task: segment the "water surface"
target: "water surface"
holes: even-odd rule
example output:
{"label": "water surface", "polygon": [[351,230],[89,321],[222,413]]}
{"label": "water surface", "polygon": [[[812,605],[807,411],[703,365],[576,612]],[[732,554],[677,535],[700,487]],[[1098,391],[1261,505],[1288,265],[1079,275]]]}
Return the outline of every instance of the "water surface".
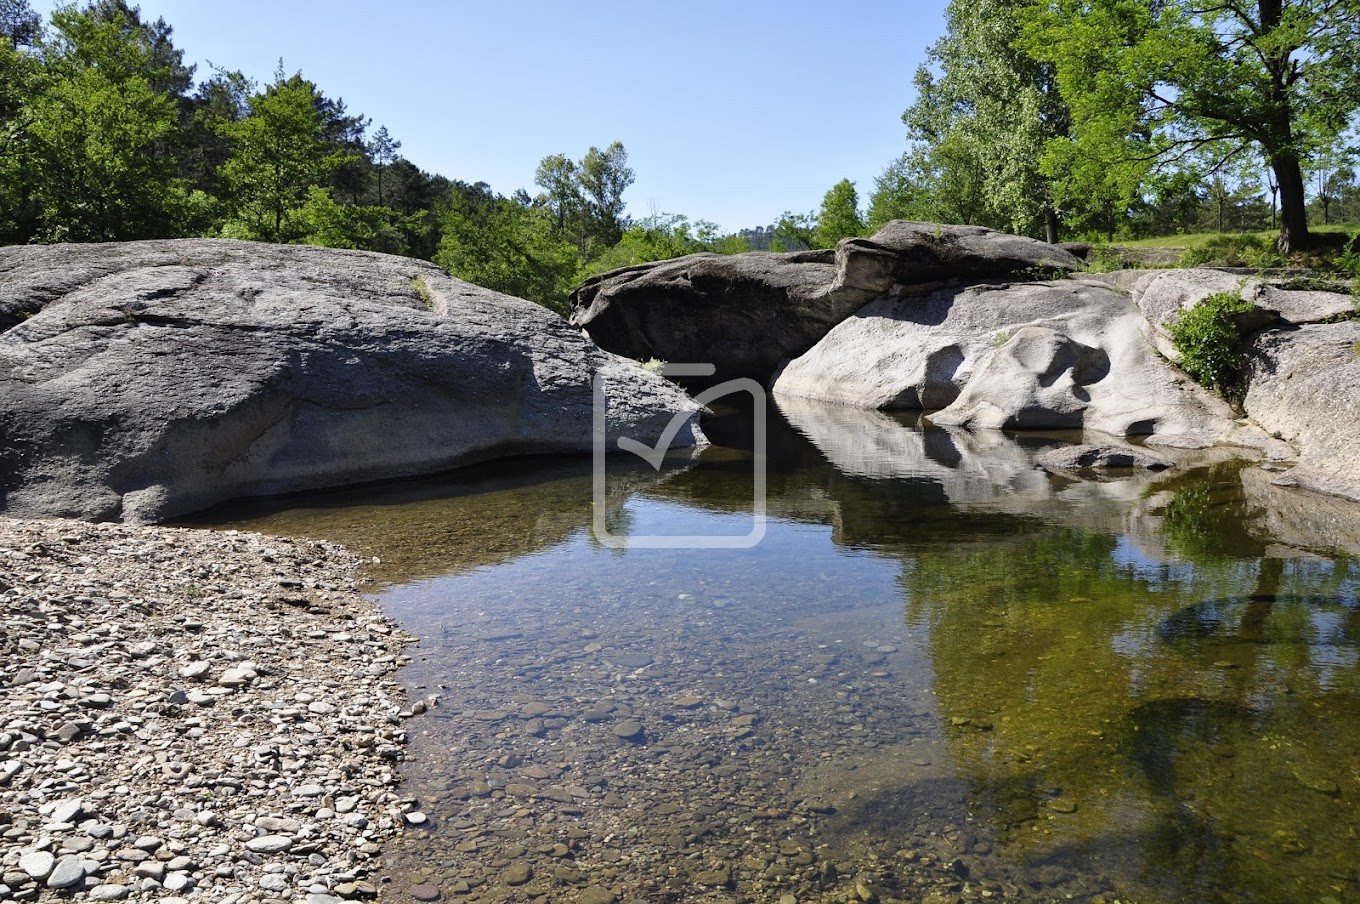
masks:
{"label": "water surface", "polygon": [[[609,549],[591,537],[589,461],[529,462],[364,492],[259,505],[224,516],[236,526],[337,539],[374,558],[383,606],[421,640],[403,677],[415,696],[439,703],[414,721],[406,786],[432,824],[409,834],[388,869],[396,894],[422,883],[455,900],[744,901],[880,899],[1278,902],[1360,900],[1360,563],[1360,517],[1344,504],[1271,486],[1272,473],[1209,453],[1161,476],[1114,473],[1105,481],[1066,481],[1034,468],[1034,454],[1064,437],[955,433],[873,413],[792,402],[772,414],[767,537],[753,550]],[[687,469],[614,468],[607,517],[613,533],[746,533],[751,516],[749,421],[734,414],[708,424],[718,444]]]}

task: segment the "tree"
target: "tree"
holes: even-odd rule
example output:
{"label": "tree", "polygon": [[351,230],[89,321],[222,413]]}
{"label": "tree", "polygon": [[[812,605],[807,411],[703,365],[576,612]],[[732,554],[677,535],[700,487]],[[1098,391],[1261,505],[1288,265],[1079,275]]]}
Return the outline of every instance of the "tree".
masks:
{"label": "tree", "polygon": [[0,0],[0,37],[9,44],[10,49],[34,45],[41,31],[41,18],[31,8],[27,0]]}
{"label": "tree", "polygon": [[616,245],[628,224],[624,211],[623,193],[635,180],[634,172],[627,164],[627,154],[623,144],[615,140],[604,151],[592,146],[581,162],[579,168],[579,183],[585,199],[591,237],[604,247]]}
{"label": "tree", "polygon": [[818,215],[814,236],[816,247],[833,248],[840,239],[862,235],[866,227],[858,209],[858,197],[854,184],[848,179],[843,179],[825,193]]}
{"label": "tree", "polygon": [[543,202],[552,213],[558,237],[565,237],[574,224],[579,222],[585,203],[579,179],[579,166],[563,154],[553,154],[541,159],[535,173],[535,184],[543,189]]}
{"label": "tree", "polygon": [[225,191],[224,201],[233,209],[233,222],[228,224],[228,232],[242,237],[272,241],[288,241],[290,237],[285,229],[290,213],[301,208],[308,199],[311,186],[322,184],[345,158],[328,137],[321,96],[315,85],[297,73],[286,77],[280,67],[273,84],[248,99],[249,114],[239,120],[221,123],[221,132],[230,141],[230,153],[220,172]]}
{"label": "tree", "polygon": [[177,99],[152,85],[166,73],[146,32],[131,26],[119,11],[107,14],[65,7],[52,14],[52,33],[38,47],[44,70],[41,88],[25,102],[23,132],[16,152],[35,215],[34,238],[50,241],[101,241],[181,235],[190,200],[171,152],[178,125]]}
{"label": "tree", "polygon": [[1309,245],[1303,163],[1335,141],[1360,106],[1360,0],[1265,0],[1203,4],[1193,0],[1048,0],[1027,19],[1022,44],[1034,57],[1056,65],[1058,86],[1072,113],[1073,151],[1097,170],[1125,173],[1124,182],[1156,165],[1166,166],[1207,154],[1210,170],[1264,154],[1280,192],[1280,249],[1286,252]]}
{"label": "tree", "polygon": [[483,182],[454,194],[441,220],[443,235],[434,261],[456,277],[481,286],[540,303],[560,313],[566,313],[566,298],[582,276],[581,258],[574,245],[555,236],[551,213],[544,207],[527,207],[513,200],[494,195]]}
{"label": "tree", "polygon": [[876,228],[893,219],[986,226],[1005,229],[1010,221],[997,218],[987,203],[987,176],[981,161],[971,149],[954,138],[932,145],[921,143],[888,166],[876,180],[875,189],[870,201],[869,227]]}
{"label": "tree", "polygon": [[383,175],[387,168],[398,159],[397,151],[401,148],[401,142],[392,139],[385,125],[379,128],[367,145],[368,152],[376,168],[378,204],[384,205],[383,188]]}
{"label": "tree", "polygon": [[941,171],[948,182],[969,181],[969,192],[984,203],[971,217],[1022,234],[1033,232],[1040,222],[1048,242],[1058,241],[1060,210],[1049,179],[1039,166],[1045,144],[1067,134],[1070,113],[1054,82],[1053,68],[1016,46],[1021,30],[1019,12],[1036,0],[951,0],[946,12],[947,33],[929,50],[928,62],[916,72],[917,101],[902,114],[911,139],[925,146],[920,168]]}

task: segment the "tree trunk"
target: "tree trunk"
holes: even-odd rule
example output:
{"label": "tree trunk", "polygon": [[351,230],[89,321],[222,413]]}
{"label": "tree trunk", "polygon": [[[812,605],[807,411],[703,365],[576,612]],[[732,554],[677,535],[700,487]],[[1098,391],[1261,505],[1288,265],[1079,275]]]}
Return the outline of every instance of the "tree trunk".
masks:
{"label": "tree trunk", "polygon": [[1272,159],[1272,168],[1275,173],[1280,193],[1280,220],[1281,230],[1278,240],[1279,250],[1285,254],[1309,247],[1311,240],[1307,223],[1305,186],[1298,157],[1291,153],[1284,153]]}
{"label": "tree trunk", "polygon": [[1054,207],[1049,203],[1045,203],[1043,207],[1043,213],[1045,225],[1046,239],[1047,243],[1056,245],[1059,241],[1059,221],[1057,213]]}

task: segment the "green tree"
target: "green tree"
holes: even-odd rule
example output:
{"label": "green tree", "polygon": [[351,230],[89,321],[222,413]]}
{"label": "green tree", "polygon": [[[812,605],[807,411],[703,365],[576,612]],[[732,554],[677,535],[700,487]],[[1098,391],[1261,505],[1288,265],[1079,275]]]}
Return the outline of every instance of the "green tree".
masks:
{"label": "green tree", "polygon": [[902,114],[911,139],[925,144],[927,170],[943,171],[942,178],[951,183],[968,180],[970,193],[984,202],[972,219],[1024,234],[1040,228],[1050,243],[1059,240],[1060,210],[1048,177],[1039,167],[1045,144],[1068,133],[1069,111],[1054,82],[1053,67],[1017,47],[1016,40],[1021,33],[1020,11],[1036,0],[951,0],[946,12],[946,33],[929,51],[928,62],[916,73],[917,101]]}
{"label": "green tree", "polygon": [[495,196],[483,182],[467,192],[455,192],[441,220],[442,236],[434,261],[454,276],[480,286],[534,301],[560,313],[566,313],[566,298],[582,277],[582,260],[575,245],[556,236],[552,214],[546,207],[528,207],[512,199]]}
{"label": "green tree", "polygon": [[1005,229],[1009,223],[989,215],[986,191],[986,174],[981,161],[963,142],[950,138],[933,145],[921,143],[888,166],[875,182],[875,190],[870,199],[869,226],[875,229],[892,219],[988,226]]}
{"label": "green tree", "polygon": [[746,241],[739,236],[721,234],[716,224],[702,220],[691,222],[687,216],[677,214],[657,213],[629,226],[620,241],[589,264],[588,273],[593,274],[642,263],[672,259],[693,253],[708,252],[726,254],[738,253],[749,250]]}
{"label": "green tree", "polygon": [[543,189],[542,201],[552,213],[558,237],[564,237],[579,224],[585,204],[579,179],[579,166],[563,154],[553,154],[541,159],[535,173],[535,184]]}
{"label": "green tree", "polygon": [[324,183],[348,155],[337,149],[327,130],[321,95],[314,84],[297,73],[286,77],[280,67],[273,84],[248,99],[248,116],[220,124],[221,132],[230,142],[230,153],[220,173],[225,192],[224,201],[233,211],[225,232],[239,237],[285,242],[295,237],[287,230],[290,214],[298,210],[309,200],[311,187]]}
{"label": "green tree", "polygon": [[816,247],[833,248],[840,239],[862,235],[865,230],[865,224],[859,210],[858,197],[854,184],[848,179],[843,179],[825,193],[818,215],[814,236]]}
{"label": "green tree", "polygon": [[32,46],[41,32],[41,18],[31,8],[27,0],[0,0],[0,37],[13,49],[23,46]]}
{"label": "green tree", "polygon": [[39,51],[44,70],[41,87],[24,103],[24,126],[14,153],[35,215],[34,238],[50,241],[99,241],[180,235],[191,212],[190,198],[170,150],[179,125],[176,98],[152,86],[170,77],[146,31],[132,27],[118,11],[107,14],[65,7],[52,14],[52,33],[40,42]]}
{"label": "green tree", "polygon": [[[1023,44],[1031,54],[1056,66],[1058,85],[1072,112],[1071,154],[1127,186],[1153,165],[1170,166],[1206,154],[1211,169],[1265,155],[1280,193],[1280,249],[1286,251],[1309,244],[1303,163],[1336,141],[1360,106],[1360,0],[1265,0],[1204,4],[1188,0],[1047,0],[1027,18]],[[1053,153],[1044,159],[1053,166],[1058,158]]]}
{"label": "green tree", "polygon": [[401,142],[391,138],[386,126],[381,126],[367,144],[367,150],[376,170],[377,198],[379,206],[384,204],[383,187],[383,176],[388,167],[398,159],[397,151],[401,148]]}
{"label": "green tree", "polygon": [[579,165],[579,181],[589,220],[591,237],[603,247],[611,246],[619,242],[628,223],[624,213],[623,193],[635,180],[634,172],[627,164],[627,154],[623,144],[615,140],[604,151],[592,146]]}

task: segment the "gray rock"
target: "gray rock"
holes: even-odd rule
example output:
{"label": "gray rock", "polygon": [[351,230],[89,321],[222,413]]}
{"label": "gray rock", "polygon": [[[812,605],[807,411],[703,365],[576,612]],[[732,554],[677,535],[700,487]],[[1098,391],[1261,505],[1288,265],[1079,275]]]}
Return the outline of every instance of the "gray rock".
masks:
{"label": "gray rock", "polygon": [[929,417],[933,423],[950,426],[1024,428],[1085,428],[1116,436],[1147,435],[1164,444],[1203,448],[1238,431],[1231,408],[1161,360],[1149,344],[1149,326],[1125,295],[1103,286],[1075,280],[1059,281],[940,289],[923,297],[883,298],[870,303],[830,332],[816,347],[784,368],[772,385],[776,396],[792,395],[872,408],[944,409]]}
{"label": "gray rock", "polygon": [[1279,484],[1304,488],[1360,501],[1360,381],[1360,322],[1346,321],[1341,323],[1303,326],[1295,330],[1269,331],[1257,336],[1251,351],[1251,370],[1244,407],[1248,415],[1265,430],[1298,448],[1298,464],[1275,480]]}
{"label": "gray rock", "polygon": [[126,899],[130,894],[130,889],[126,886],[120,884],[109,883],[96,886],[88,892],[90,900],[99,901],[117,901]]}
{"label": "gray rock", "polygon": [[65,856],[58,860],[46,881],[47,887],[53,889],[62,889],[71,887],[82,881],[86,875],[85,861],[80,856]]}
{"label": "gray rock", "polygon": [[1135,447],[1091,444],[1075,444],[1047,450],[1036,457],[1036,463],[1046,470],[1058,473],[1066,473],[1092,469],[1136,469],[1158,471],[1174,467],[1174,461]]}
{"label": "gray rock", "polygon": [[1283,324],[1301,325],[1322,322],[1353,311],[1351,298],[1342,292],[1288,289],[1258,277],[1207,268],[1147,271],[1132,287],[1133,299],[1154,329],[1153,337],[1159,351],[1170,360],[1179,360],[1179,355],[1171,338],[1170,327],[1181,311],[1191,308],[1212,294],[1231,292],[1256,305],[1258,310],[1238,324],[1244,336],[1268,327]]}
{"label": "gray rock", "polygon": [[82,812],[85,802],[77,797],[59,802],[52,811],[49,818],[53,823],[71,823]]}
{"label": "gray rock", "polygon": [[589,451],[592,447],[592,376],[602,374],[609,394],[608,441],[624,435],[653,444],[677,412],[684,425],[670,442],[676,447],[700,442],[694,403],[665,381],[598,349],[561,319],[539,306],[454,280],[427,262],[368,253],[218,240],[177,240],[109,244],[0,247],[0,497],[8,513],[149,522],[200,509],[220,500],[430,473],[508,455]]}
{"label": "gray rock", "polygon": [[248,840],[245,845],[248,850],[257,853],[276,853],[289,850],[294,843],[291,837],[280,835],[265,835]]}
{"label": "gray rock", "polygon": [[42,882],[50,875],[56,863],[55,855],[47,851],[26,851],[19,856],[18,867],[31,878]]}
{"label": "gray rock", "polygon": [[727,256],[703,254],[613,271],[586,281],[572,296],[572,320],[605,349],[636,359],[658,358],[670,362],[702,362],[716,365],[715,381],[745,376],[765,383],[784,360],[800,355],[866,302],[902,286],[962,279],[992,278],[1038,268],[1072,270],[1082,266],[1076,258],[1057,247],[980,228],[893,221],[869,239],[844,239],[835,250],[777,254],[758,252]]}

